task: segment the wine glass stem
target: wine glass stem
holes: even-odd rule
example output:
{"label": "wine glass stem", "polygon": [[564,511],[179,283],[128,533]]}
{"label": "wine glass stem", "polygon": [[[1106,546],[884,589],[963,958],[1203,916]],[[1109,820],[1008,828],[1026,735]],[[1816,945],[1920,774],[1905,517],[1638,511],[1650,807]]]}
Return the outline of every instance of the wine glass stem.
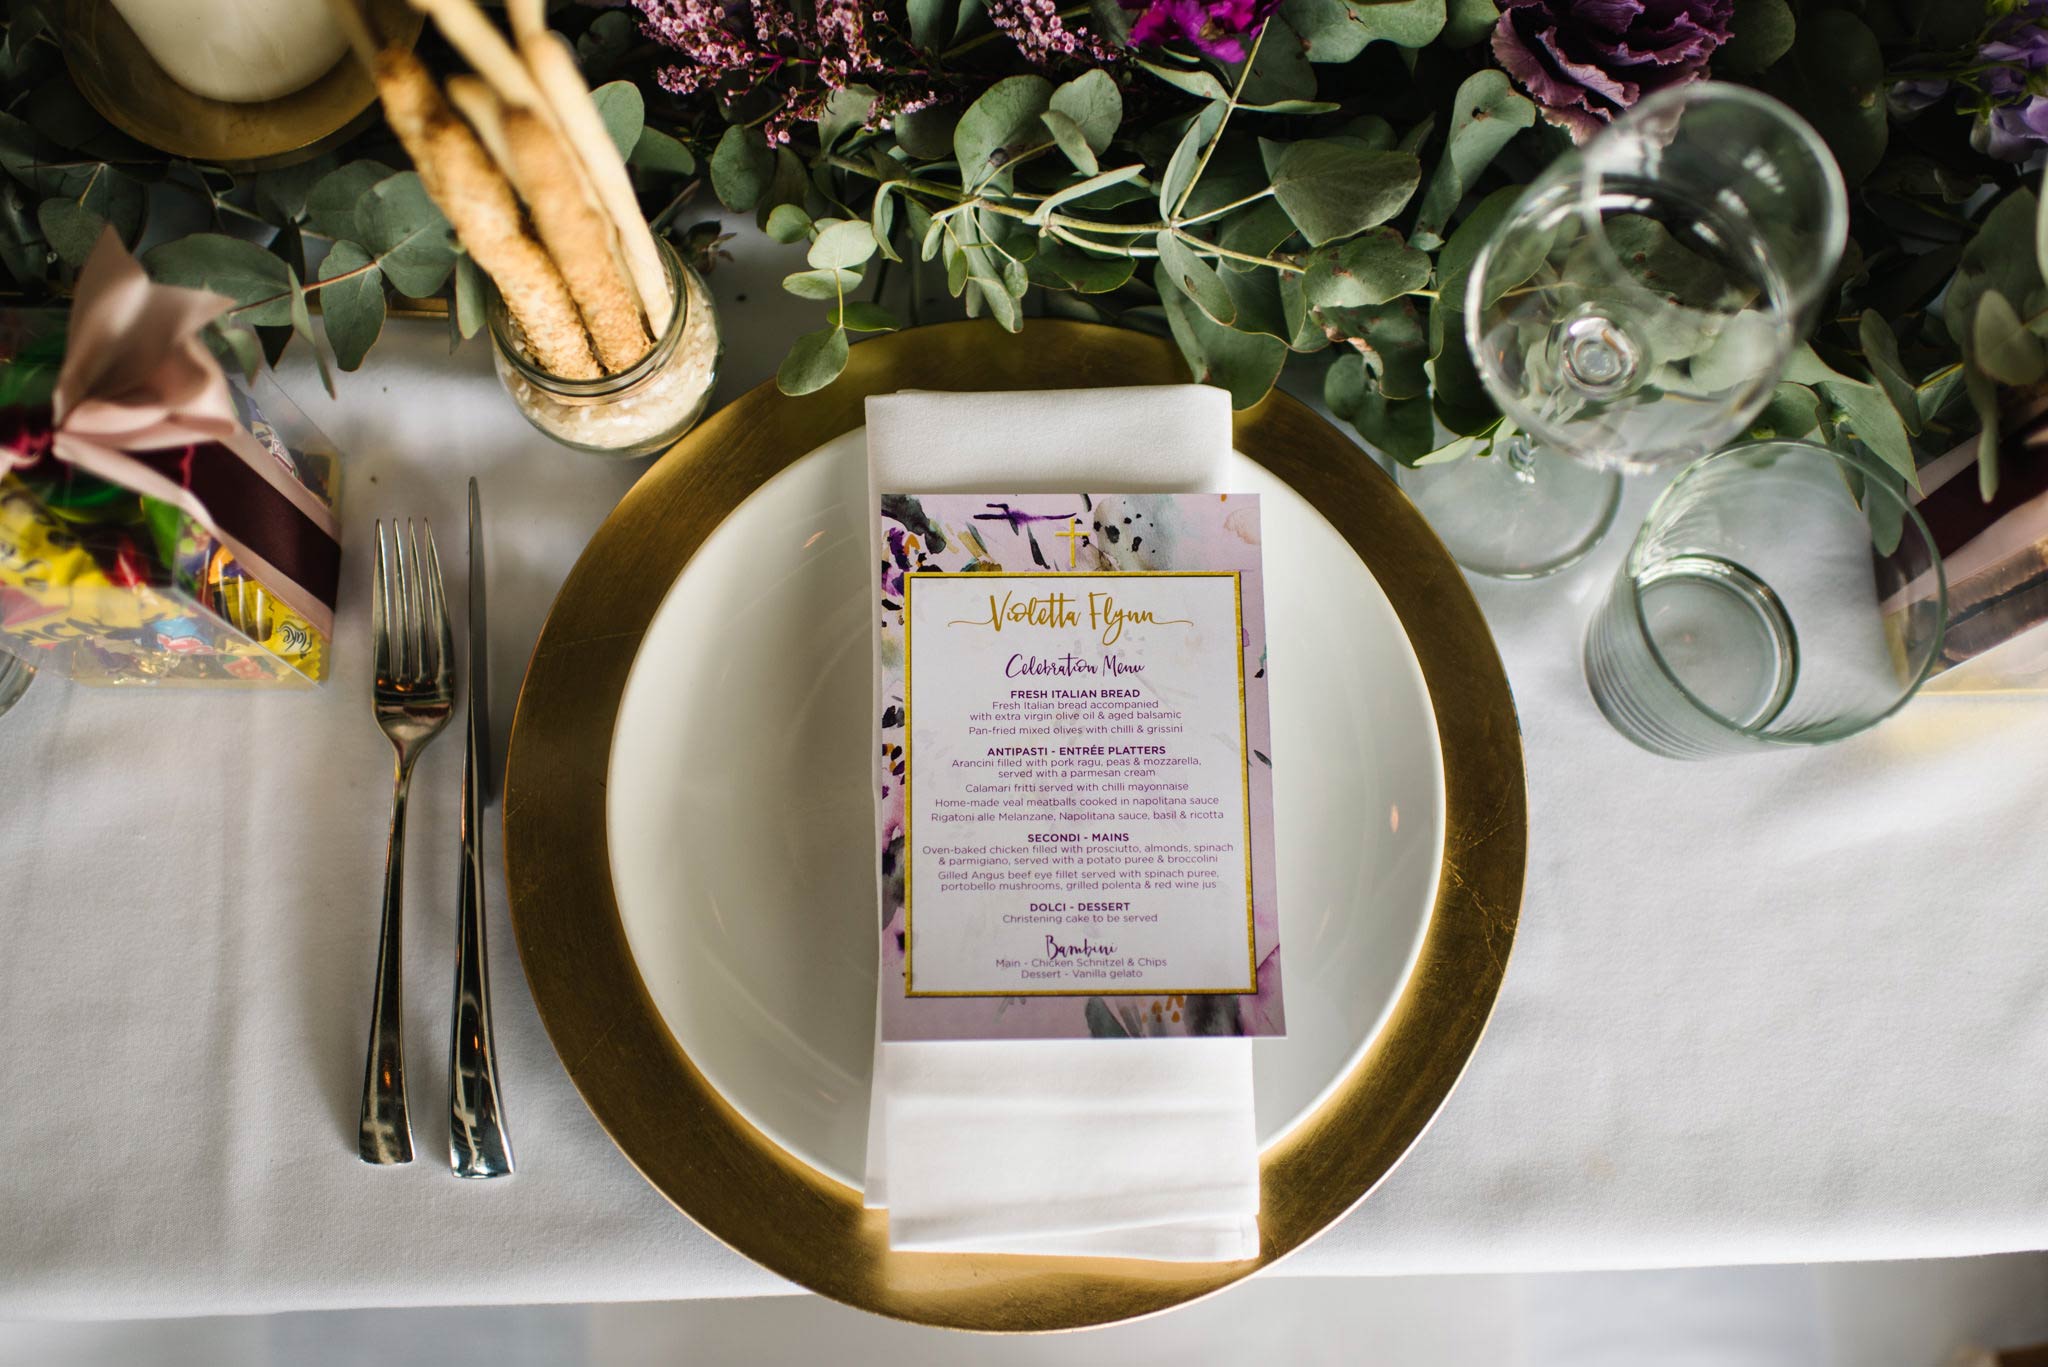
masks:
{"label": "wine glass stem", "polygon": [[1524,434],[1516,434],[1506,442],[1503,453],[1516,479],[1522,484],[1534,484],[1536,477],[1535,447]]}

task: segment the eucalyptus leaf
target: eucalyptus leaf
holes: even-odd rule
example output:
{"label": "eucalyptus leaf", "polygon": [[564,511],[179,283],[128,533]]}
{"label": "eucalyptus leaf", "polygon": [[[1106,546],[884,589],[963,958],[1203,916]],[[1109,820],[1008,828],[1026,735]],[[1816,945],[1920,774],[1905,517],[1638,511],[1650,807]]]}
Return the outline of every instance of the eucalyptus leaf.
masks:
{"label": "eucalyptus leaf", "polygon": [[1426,254],[1407,245],[1393,229],[1375,228],[1339,246],[1323,247],[1310,255],[1304,285],[1308,302],[1315,307],[1354,307],[1380,304],[1425,286],[1431,274],[1431,262]]}
{"label": "eucalyptus leaf", "polygon": [[1488,68],[1467,78],[1456,93],[1444,151],[1421,198],[1411,241],[1416,247],[1431,251],[1442,244],[1444,226],[1480,175],[1518,133],[1532,126],[1537,115],[1534,103],[1514,90],[1505,73]]}
{"label": "eucalyptus leaf", "polygon": [[279,225],[295,221],[306,213],[309,193],[312,187],[337,167],[332,154],[322,154],[291,166],[257,173],[251,180],[251,197],[257,212]]}
{"label": "eucalyptus leaf", "polygon": [[907,0],[906,8],[912,42],[920,48],[932,48],[952,31],[951,19],[952,9],[951,0]]}
{"label": "eucalyptus leaf", "polygon": [[1829,145],[1849,186],[1855,187],[1880,163],[1890,139],[1884,94],[1888,81],[1887,66],[1877,40],[1866,22],[1846,9],[1810,10],[1800,24],[1791,50],[1762,77],[1761,85],[1803,115]]}
{"label": "eucalyptus leaf", "polygon": [[1820,400],[1813,390],[1801,384],[1781,383],[1774,390],[1763,410],[1749,427],[1749,435],[1758,439],[1796,440],[1810,435],[1818,429],[1820,421]]}
{"label": "eucalyptus leaf", "polygon": [[472,257],[465,252],[458,257],[454,272],[453,309],[458,335],[465,340],[473,338],[486,323],[485,290],[483,273]]}
{"label": "eucalyptus leaf", "polygon": [[382,274],[371,255],[358,243],[344,241],[336,243],[320,266],[320,298],[327,339],[341,370],[355,371],[380,334],[387,313]]}
{"label": "eucalyptus leaf", "polygon": [[288,327],[291,323],[291,296],[294,283],[290,269],[282,259],[249,241],[218,234],[196,234],[159,245],[146,252],[141,260],[151,276],[163,283],[211,290],[235,301],[234,322],[247,325]]}
{"label": "eucalyptus leaf", "polygon": [[645,119],[644,99],[639,89],[631,81],[619,80],[604,84],[591,92],[608,134],[619,156],[624,159],[634,151],[641,136]]}
{"label": "eucalyptus leaf", "polygon": [[1472,46],[1488,38],[1497,27],[1500,19],[1500,10],[1496,0],[1447,0],[1445,25],[1439,40],[1447,48],[1460,49]]}
{"label": "eucalyptus leaf", "polygon": [[1978,298],[1972,329],[1972,356],[1977,366],[1987,375],[2005,385],[2018,387],[2032,385],[2048,373],[2048,358],[2039,339],[2026,329],[2018,315],[2004,295],[1996,290],[1988,290]]}
{"label": "eucalyptus leaf", "polygon": [[849,269],[860,265],[876,253],[876,240],[871,225],[865,220],[839,220],[823,226],[809,248],[807,259],[812,267],[823,270],[835,268]]}
{"label": "eucalyptus leaf", "polygon": [[262,365],[262,354],[259,340],[251,328],[234,324],[218,318],[206,328],[204,334],[210,349],[226,364],[232,365],[247,379],[252,380]]}
{"label": "eucalyptus leaf", "polygon": [[36,220],[42,237],[65,264],[75,269],[81,266],[108,224],[103,217],[69,198],[46,199],[37,207]]}
{"label": "eucalyptus leaf", "polygon": [[[1236,320],[1236,308],[1222,279],[1214,268],[1199,256],[1172,231],[1157,233],[1154,241],[1159,254],[1159,275],[1169,277],[1209,318],[1227,327]],[[1165,294],[1165,286],[1162,281],[1158,287]]]}
{"label": "eucalyptus leaf", "polygon": [[1197,382],[1217,385],[1229,391],[1234,409],[1247,409],[1258,403],[1273,387],[1288,354],[1288,347],[1263,333],[1241,332],[1215,322],[1177,287],[1170,284],[1161,290],[1161,300],[1173,337]]}
{"label": "eucalyptus leaf", "polygon": [[825,387],[843,372],[849,356],[848,339],[844,327],[833,326],[799,337],[779,367],[776,379],[778,389],[785,394],[795,396],[809,394]]}
{"label": "eucalyptus leaf", "polygon": [[1977,457],[1980,496],[1987,503],[1995,497],[1999,486],[1999,469],[2000,417],[1996,384],[1975,366],[1966,366],[1965,381],[1969,398],[1980,424],[1977,442]]}
{"label": "eucalyptus leaf", "polygon": [[[1225,226],[1219,238],[1220,244],[1234,251],[1269,258],[1294,234],[1294,227],[1285,210],[1273,199],[1267,198],[1223,220]],[[1222,269],[1233,271],[1248,271],[1262,268],[1225,257],[1219,264]]]}
{"label": "eucalyptus leaf", "polygon": [[362,200],[374,186],[395,174],[395,169],[378,161],[365,159],[348,163],[322,177],[307,193],[306,214],[311,228],[331,239],[361,239],[365,234],[358,208]]}
{"label": "eucalyptus leaf", "polygon": [[1367,392],[1348,419],[1362,438],[1375,450],[1405,466],[1414,466],[1429,454],[1435,441],[1436,424],[1431,405],[1426,398],[1391,399],[1379,392]]}
{"label": "eucalyptus leaf", "polygon": [[1215,75],[1204,69],[1179,69],[1140,59],[1137,64],[1163,82],[1197,98],[1214,103],[1227,103],[1230,94]]}
{"label": "eucalyptus leaf", "polygon": [[1036,139],[1043,126],[1039,118],[1050,106],[1051,84],[1037,75],[1010,76],[990,87],[966,110],[953,134],[952,145],[964,184],[971,189],[985,184],[998,174],[1016,148]]}
{"label": "eucalyptus leaf", "polygon": [[1993,205],[1959,259],[1955,278],[1940,306],[1948,331],[1959,346],[1968,347],[1977,298],[1989,289],[2004,294],[2018,312],[2030,314],[2047,301],[2035,246],[2040,209],[2033,192],[2021,188]]}
{"label": "eucalyptus leaf", "polygon": [[1420,163],[1411,153],[1367,151],[1330,141],[1306,140],[1289,144],[1277,159],[1273,174],[1274,194],[1312,246],[1320,246],[1389,220],[1407,204],[1419,183]]}
{"label": "eucalyptus leaf", "polygon": [[1053,243],[1042,248],[1032,260],[1029,267],[1031,278],[1042,285],[1061,290],[1069,289],[1082,294],[1108,293],[1122,287],[1134,274],[1136,262],[1129,256],[1094,255],[1061,243]]}
{"label": "eucalyptus leaf", "polygon": [[1735,0],[1729,38],[1715,55],[1715,67],[1739,75],[1758,75],[1777,63],[1793,46],[1797,32],[1795,17],[1788,0]]}
{"label": "eucalyptus leaf", "polygon": [[770,212],[765,225],[765,233],[776,242],[791,244],[807,239],[812,229],[812,221],[809,214],[802,208],[793,204],[776,205]]}
{"label": "eucalyptus leaf", "polygon": [[1308,58],[1303,40],[1281,15],[1275,14],[1267,20],[1248,74],[1242,62],[1226,64],[1226,73],[1234,83],[1242,78],[1237,97],[1243,107],[1254,108],[1311,101],[1317,91],[1317,80]]}
{"label": "eucalyptus leaf", "polygon": [[960,119],[958,112],[943,106],[934,106],[925,109],[897,115],[892,120],[892,130],[901,148],[919,161],[934,162],[942,160],[952,154],[954,135]]}
{"label": "eucalyptus leaf", "polygon": [[893,191],[900,182],[885,181],[878,185],[870,211],[870,224],[880,253],[887,261],[902,261],[893,243],[893,230],[898,201]]}
{"label": "eucalyptus leaf", "polygon": [[1098,157],[1107,150],[1123,119],[1123,99],[1115,80],[1102,70],[1096,68],[1053,90],[1049,104],[1050,110],[1072,121],[1080,130],[1090,150]]}
{"label": "eucalyptus leaf", "polygon": [[870,118],[878,97],[877,92],[869,86],[854,84],[834,90],[827,99],[823,115],[816,121],[820,146],[827,151],[832,150],[863,129]]}
{"label": "eucalyptus leaf", "polygon": [[2037,271],[2044,279],[2048,279],[2048,194],[2039,196],[2035,217],[2035,259]]}
{"label": "eucalyptus leaf", "polygon": [[1033,223],[1045,223],[1049,216],[1068,203],[1106,187],[1132,180],[1142,175],[1144,168],[1139,163],[1096,174],[1053,193],[1040,203],[1027,221]]}
{"label": "eucalyptus leaf", "polygon": [[733,212],[744,212],[754,209],[766,193],[776,170],[776,160],[760,131],[731,123],[721,136],[710,160],[710,176],[714,192],[722,205]]}
{"label": "eucalyptus leaf", "polygon": [[694,175],[698,169],[696,155],[679,140],[657,128],[647,127],[642,129],[628,159],[630,165],[655,173],[682,176]]}
{"label": "eucalyptus leaf", "polygon": [[828,311],[828,321],[837,326],[860,332],[880,332],[897,330],[900,325],[892,313],[877,304],[860,301],[848,301],[843,307]]}
{"label": "eucalyptus leaf", "polygon": [[783,287],[786,291],[801,298],[837,301],[847,292],[857,287],[861,279],[860,273],[854,270],[825,268],[792,273],[784,278]]}
{"label": "eucalyptus leaf", "polygon": [[754,206],[758,226],[764,224],[767,216],[775,206],[786,203],[802,204],[806,201],[810,183],[806,168],[801,158],[787,147],[774,149],[772,171],[769,183]]}
{"label": "eucalyptus leaf", "polygon": [[1321,63],[1348,63],[1374,41],[1383,41],[1416,50],[1430,44],[1446,26],[1446,0],[1284,0],[1278,13],[1302,37],[1310,61]]}
{"label": "eucalyptus leaf", "polygon": [[1292,338],[1293,330],[1279,288],[1279,273],[1268,269],[1243,273],[1223,273],[1221,278],[1228,293],[1235,315],[1230,324],[1235,330],[1268,334],[1284,344]]}
{"label": "eucalyptus leaf", "polygon": [[452,271],[457,248],[451,227],[425,189],[417,172],[401,172],[374,185],[361,208],[366,245],[376,252],[381,270],[401,293],[424,299],[438,292]]}
{"label": "eucalyptus leaf", "polygon": [[1320,309],[1315,313],[1326,335],[1334,333],[1361,356],[1379,391],[1391,399],[1421,398],[1430,391],[1426,364],[1428,349],[1423,323],[1411,301],[1401,298],[1375,307]]}
{"label": "eucalyptus leaf", "polygon": [[317,373],[327,394],[332,398],[336,396],[334,380],[326,358],[319,348],[311,319],[306,293],[295,274],[291,282],[291,328],[293,335],[303,339],[313,356]]}
{"label": "eucalyptus leaf", "polygon": [[1875,386],[1851,379],[1839,378],[1822,381],[1816,386],[1835,408],[1840,422],[1881,460],[1918,488],[1917,470],[1910,439],[1899,415],[1883,392]]}
{"label": "eucalyptus leaf", "polygon": [[1062,152],[1075,167],[1087,176],[1093,176],[1099,170],[1099,162],[1080,125],[1071,118],[1056,110],[1048,109],[1040,117]]}
{"label": "eucalyptus leaf", "polygon": [[1206,105],[1189,123],[1160,177],[1158,196],[1161,216],[1170,221],[1177,215],[1183,195],[1193,182],[1203,149],[1220,128],[1225,110],[1224,104]]}
{"label": "eucalyptus leaf", "polygon": [[1899,414],[1909,433],[1917,435],[1922,431],[1923,420],[1914,386],[1905,373],[1895,336],[1883,317],[1875,311],[1866,309],[1859,319],[1858,330],[1859,342],[1875,379]]}

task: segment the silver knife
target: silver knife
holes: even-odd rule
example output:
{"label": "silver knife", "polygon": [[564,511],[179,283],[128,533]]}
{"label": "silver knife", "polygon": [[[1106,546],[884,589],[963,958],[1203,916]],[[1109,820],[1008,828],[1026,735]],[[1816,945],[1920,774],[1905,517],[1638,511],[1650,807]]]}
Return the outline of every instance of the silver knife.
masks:
{"label": "silver knife", "polygon": [[460,922],[450,1061],[450,1163],[457,1177],[486,1178],[512,1175],[515,1163],[504,1123],[493,1041],[486,950],[483,862],[483,814],[491,791],[485,565],[478,483],[473,476],[468,483],[469,520],[467,722],[461,817]]}

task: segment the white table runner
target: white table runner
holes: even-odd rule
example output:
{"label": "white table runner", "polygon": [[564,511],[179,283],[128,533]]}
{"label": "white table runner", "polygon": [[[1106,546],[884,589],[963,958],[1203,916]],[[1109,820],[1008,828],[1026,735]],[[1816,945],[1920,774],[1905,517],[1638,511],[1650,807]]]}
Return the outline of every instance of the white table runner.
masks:
{"label": "white table runner", "polygon": [[[490,887],[497,1025],[520,1174],[508,1183],[457,1183],[440,1160],[454,919],[459,738],[437,741],[416,779],[407,906],[408,1058],[420,1162],[379,1172],[354,1159],[354,1130],[387,805],[388,747],[368,717],[364,538],[375,516],[426,513],[440,525],[452,595],[460,595],[463,479],[482,477],[490,522],[497,732],[502,747],[518,677],[552,596],[589,535],[637,472],[564,452],[528,430],[500,394],[479,346],[449,358],[438,326],[395,324],[334,406],[297,363],[285,383],[351,457],[345,497],[350,554],[336,678],[322,695],[122,694],[40,680],[0,725],[0,1319],[757,1294],[790,1288],[703,1235],[640,1179],[589,1117],[547,1044],[515,958],[499,874]],[[1608,730],[1579,681],[1579,633],[1626,538],[1616,535],[1588,567],[1554,582],[1480,588],[1522,708],[1532,812],[1529,893],[1499,1009],[1465,1080],[1409,1158],[1364,1206],[1282,1267],[1288,1274],[1411,1273],[1931,1256],[2048,1246],[2048,841],[2048,698],[1924,699],[1886,729],[1825,751],[1692,766],[1652,759]],[[739,262],[712,277],[729,325],[727,396],[765,377],[814,310],[776,292],[790,253],[745,229]]]}

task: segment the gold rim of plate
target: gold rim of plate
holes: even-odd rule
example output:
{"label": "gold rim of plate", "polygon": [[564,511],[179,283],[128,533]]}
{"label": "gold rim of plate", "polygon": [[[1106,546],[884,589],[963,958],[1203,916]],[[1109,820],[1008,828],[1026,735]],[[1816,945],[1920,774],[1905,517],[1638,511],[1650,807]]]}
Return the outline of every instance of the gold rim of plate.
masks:
{"label": "gold rim of plate", "polygon": [[619,916],[609,864],[603,796],[620,697],[646,628],[673,582],[712,531],[752,493],[796,460],[863,423],[866,397],[899,389],[992,390],[1186,382],[1188,375],[1170,342],[1126,330],[1059,320],[1033,320],[1015,337],[987,321],[925,327],[855,345],[845,375],[819,393],[791,399],[765,383],[712,415],[649,470],[594,536],[555,601],[533,654],[514,720],[503,801],[510,909],[522,963],[545,1026],[574,1084],[615,1143],[655,1188],[717,1239],[776,1273],[831,1299],[901,1320],[976,1331],[1055,1331],[1119,1322],[1174,1308],[1231,1285],[1298,1249],[1366,1197],[1422,1133],[1464,1070],[1492,1011],[1517,926],[1528,846],[1523,761],[1512,695],[1485,621],[1455,564],[1413,506],[1355,444],[1298,401],[1277,393],[1235,419],[1235,447],[1293,487],[1337,529],[1371,570],[1402,622],[1426,679],[1443,751],[1448,816],[1439,891],[1419,957],[1389,1018],[1362,1059],[1313,1113],[1261,1154],[1261,1250],[1257,1260],[1212,1264],[890,1251],[885,1213],[863,1210],[860,1193],[804,1164],[742,1118],[702,1075],[665,1026],[634,963]]}
{"label": "gold rim of plate", "polygon": [[[354,132],[377,96],[369,74],[349,51],[309,86],[269,101],[234,103],[207,98],[181,86],[159,65],[109,0],[65,0],[62,48],[72,79],[89,103],[108,121],[138,141],[178,157],[245,170],[274,169],[308,159]],[[411,47],[421,32],[425,16],[402,0],[366,0],[372,31]]]}

